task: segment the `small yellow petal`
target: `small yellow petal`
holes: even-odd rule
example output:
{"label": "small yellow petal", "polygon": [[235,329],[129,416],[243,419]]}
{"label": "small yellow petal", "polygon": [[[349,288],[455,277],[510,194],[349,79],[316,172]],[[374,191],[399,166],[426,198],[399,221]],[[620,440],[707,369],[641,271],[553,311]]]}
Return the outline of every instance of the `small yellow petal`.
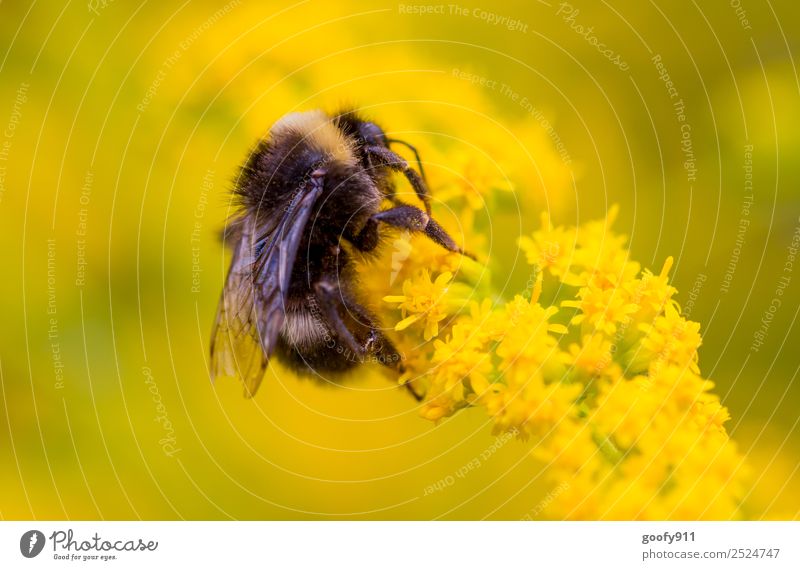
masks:
{"label": "small yellow petal", "polygon": [[543,272],[539,269],[533,289],[531,295],[531,304],[537,303],[540,297],[542,292],[543,276]]}
{"label": "small yellow petal", "polygon": [[674,262],[673,256],[669,256],[665,261],[660,276],[663,278],[667,277],[668,274]]}
{"label": "small yellow petal", "polygon": [[414,314],[402,320],[396,324],[394,330],[398,331],[402,331],[415,322],[419,320],[423,316],[420,314]]}

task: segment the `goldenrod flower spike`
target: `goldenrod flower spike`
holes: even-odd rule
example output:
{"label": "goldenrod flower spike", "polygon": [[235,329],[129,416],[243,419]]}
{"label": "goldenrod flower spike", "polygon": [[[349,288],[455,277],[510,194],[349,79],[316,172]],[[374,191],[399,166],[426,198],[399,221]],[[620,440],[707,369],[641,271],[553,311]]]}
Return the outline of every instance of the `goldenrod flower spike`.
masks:
{"label": "goldenrod flower spike", "polygon": [[[620,209],[612,205],[606,218],[574,228],[555,227],[546,213],[541,216],[541,228],[518,242],[537,274],[528,295],[516,295],[507,301],[473,291],[469,301],[463,273],[452,273],[453,259],[431,253],[436,246],[428,243],[415,247],[432,248],[418,258],[425,260],[402,282],[402,294],[391,292],[382,298],[402,311],[394,330],[401,332],[400,345],[410,347],[414,357],[406,361],[406,378],[415,378],[415,387],[427,393],[420,414],[436,422],[466,407],[482,408],[492,419],[495,432],[512,432],[529,443],[547,481],[564,489],[540,515],[549,518],[602,519],[726,519],[739,517],[746,473],[742,459],[723,427],[730,415],[712,391],[713,383],[701,377],[697,350],[702,342],[699,325],[682,317],[668,278],[674,258],[668,257],[657,275],[630,260],[625,238],[610,229]],[[384,316],[388,322],[397,322],[396,308]],[[542,306],[542,298],[553,298],[554,306]],[[417,251],[406,262],[415,263]],[[410,326],[424,321],[425,327]]]}

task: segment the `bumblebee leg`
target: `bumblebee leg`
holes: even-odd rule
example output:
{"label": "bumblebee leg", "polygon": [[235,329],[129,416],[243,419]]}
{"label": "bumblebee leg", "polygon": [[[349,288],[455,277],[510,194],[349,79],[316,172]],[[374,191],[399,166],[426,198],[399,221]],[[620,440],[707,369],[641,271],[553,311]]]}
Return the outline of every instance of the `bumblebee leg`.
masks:
{"label": "bumblebee leg", "polygon": [[427,181],[425,173],[421,159],[419,153],[415,147],[409,143],[405,141],[398,139],[391,139],[387,138],[386,141],[389,145],[395,143],[404,145],[412,151],[415,156],[416,162],[421,176],[427,187]]}
{"label": "bumblebee leg", "polygon": [[326,280],[323,280],[316,283],[314,287],[317,296],[320,300],[320,307],[327,319],[328,323],[333,329],[339,339],[361,359],[367,354],[367,349],[365,345],[358,342],[355,337],[342,318],[340,312],[341,309],[347,310],[340,288]]}
{"label": "bumblebee leg", "polygon": [[[339,339],[363,361],[371,359],[401,374],[406,371],[403,362],[403,357],[392,343],[376,326],[365,308],[351,301],[346,304],[344,295],[340,288],[326,280],[322,280],[315,285],[315,291],[320,301],[328,321]],[[359,343],[342,318],[339,310],[349,310],[357,317],[358,321],[369,329],[365,343]],[[405,387],[417,401],[421,401],[423,396],[415,391],[410,383],[406,383]]]}
{"label": "bumblebee leg", "polygon": [[345,236],[357,249],[363,252],[368,252],[374,250],[380,242],[380,236],[378,230],[378,222],[371,216],[358,234],[347,233]]}
{"label": "bumblebee leg", "polygon": [[417,402],[421,402],[423,400],[424,396],[423,394],[420,394],[415,391],[411,383],[407,381],[404,385],[412,396],[414,397]]}
{"label": "bumblebee leg", "polygon": [[[364,308],[356,304],[350,308],[354,312],[361,322],[367,324],[370,329],[370,335],[373,340],[372,344],[371,355],[364,357],[368,359],[372,358],[379,363],[395,371],[398,375],[402,375],[406,370],[403,361],[405,356],[401,354],[388,338],[373,324],[372,317],[368,314]],[[406,382],[404,386],[417,402],[421,402],[424,398],[424,394],[417,393],[410,382]]]}
{"label": "bumblebee leg", "polygon": [[[315,291],[321,302],[320,306],[337,336],[350,350],[362,360],[372,358],[376,361],[401,373],[404,371],[402,365],[402,357],[389,339],[384,336],[374,323],[367,310],[345,296],[338,286],[327,280],[322,280],[315,284]],[[363,342],[359,342],[340,314],[343,311],[350,311],[356,318],[358,323],[369,330]]]}
{"label": "bumblebee leg", "polygon": [[406,372],[402,362],[404,358],[390,340],[384,335],[364,308],[357,304],[352,304],[350,308],[364,326],[368,327],[369,331],[366,345],[367,351],[372,358],[377,362],[395,370],[399,373]]}
{"label": "bumblebee leg", "polygon": [[377,163],[404,174],[413,188],[420,200],[424,203],[427,214],[430,215],[431,211],[430,200],[430,195],[424,181],[416,171],[409,166],[406,160],[396,153],[385,147],[381,146],[368,146],[365,150],[370,158],[374,159]]}
{"label": "bumblebee leg", "polygon": [[350,240],[357,247],[363,251],[370,251],[376,247],[379,241],[378,221],[394,227],[411,231],[424,233],[428,238],[450,251],[473,257],[458,246],[450,235],[433,219],[421,210],[413,206],[403,204],[377,213],[371,216],[360,233]]}

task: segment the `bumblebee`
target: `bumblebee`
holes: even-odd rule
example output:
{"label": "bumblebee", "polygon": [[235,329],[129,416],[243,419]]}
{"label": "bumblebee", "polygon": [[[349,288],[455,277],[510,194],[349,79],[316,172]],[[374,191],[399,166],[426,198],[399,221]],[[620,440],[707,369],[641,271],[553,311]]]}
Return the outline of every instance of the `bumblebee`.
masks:
{"label": "bumblebee", "polygon": [[[211,340],[211,375],[240,376],[248,398],[257,392],[270,359],[274,357],[301,374],[333,378],[367,361],[379,362],[402,374],[403,358],[378,326],[377,319],[362,305],[352,260],[353,249],[368,255],[381,244],[383,225],[422,234],[448,251],[465,253],[431,215],[430,198],[417,150],[403,141],[388,138],[382,128],[351,111],[330,114],[316,110],[286,115],[275,124],[264,139],[258,143],[243,166],[234,191],[237,212],[226,227],[223,240],[234,252],[219,303]],[[424,206],[424,210],[398,200],[392,173],[402,173]],[[415,153],[420,173],[389,147],[393,144],[404,144]],[[392,207],[380,209],[387,198]]]}

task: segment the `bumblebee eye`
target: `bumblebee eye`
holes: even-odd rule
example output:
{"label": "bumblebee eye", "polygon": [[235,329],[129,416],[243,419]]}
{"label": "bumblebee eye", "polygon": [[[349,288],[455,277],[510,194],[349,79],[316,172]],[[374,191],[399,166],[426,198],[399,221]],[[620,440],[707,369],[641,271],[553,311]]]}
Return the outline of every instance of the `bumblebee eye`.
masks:
{"label": "bumblebee eye", "polygon": [[386,138],[382,129],[372,122],[363,122],[359,127],[359,134],[368,145],[375,145],[386,146]]}

